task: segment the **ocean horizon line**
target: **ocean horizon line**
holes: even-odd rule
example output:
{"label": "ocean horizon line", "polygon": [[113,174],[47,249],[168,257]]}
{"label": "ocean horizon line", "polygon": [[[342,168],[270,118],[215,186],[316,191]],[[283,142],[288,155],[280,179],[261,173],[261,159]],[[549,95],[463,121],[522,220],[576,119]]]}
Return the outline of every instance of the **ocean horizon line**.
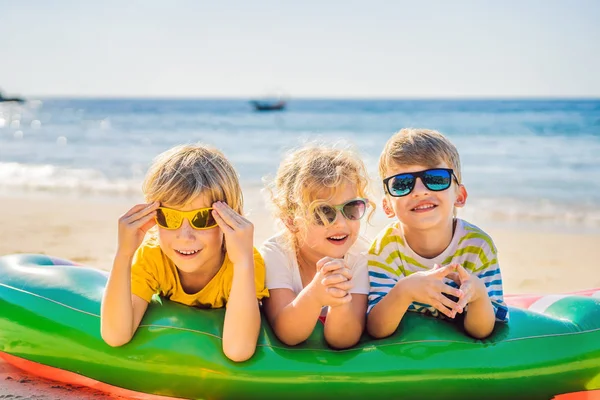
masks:
{"label": "ocean horizon line", "polygon": [[[437,96],[433,97],[425,96],[378,97],[362,96],[291,96],[287,95],[281,97],[287,100],[300,101],[347,101],[351,102],[356,101],[438,101],[442,102],[447,101],[506,101],[600,101],[600,95],[594,96],[504,96]],[[203,100],[210,101],[247,101],[255,99],[277,98],[263,95],[253,96],[229,96],[209,95],[205,96],[171,95],[150,96],[128,95],[81,95],[57,94],[55,95],[20,95],[27,100],[33,101],[38,100],[119,100],[154,101],[158,100],[193,101]]]}

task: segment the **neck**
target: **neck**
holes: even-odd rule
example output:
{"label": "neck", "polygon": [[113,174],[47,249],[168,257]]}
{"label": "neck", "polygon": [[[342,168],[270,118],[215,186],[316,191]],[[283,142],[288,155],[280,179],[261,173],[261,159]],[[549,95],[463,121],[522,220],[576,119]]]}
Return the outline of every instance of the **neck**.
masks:
{"label": "neck", "polygon": [[300,277],[302,282],[302,286],[305,287],[310,283],[316,274],[317,270],[316,264],[320,258],[305,251],[300,247],[297,252],[297,258],[299,269]]}
{"label": "neck", "polygon": [[316,263],[321,259],[312,255],[300,248],[297,253],[298,264],[301,270],[307,272],[316,272]]}
{"label": "neck", "polygon": [[201,266],[195,271],[187,272],[177,269],[182,287],[186,293],[191,294],[196,293],[203,289],[214,277],[222,266],[225,257],[225,253],[221,253],[221,257],[216,257],[209,263],[207,263]]}
{"label": "neck", "polygon": [[432,228],[420,230],[401,225],[406,242],[413,251],[422,257],[430,259],[440,255],[451,243],[455,228],[455,219],[452,219],[443,225]]}

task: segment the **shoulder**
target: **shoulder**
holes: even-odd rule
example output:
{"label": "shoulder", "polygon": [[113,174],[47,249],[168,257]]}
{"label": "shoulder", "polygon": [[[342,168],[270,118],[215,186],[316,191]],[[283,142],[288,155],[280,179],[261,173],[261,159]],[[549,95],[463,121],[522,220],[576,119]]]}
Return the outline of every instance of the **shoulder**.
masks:
{"label": "shoulder", "polygon": [[163,253],[160,247],[157,236],[152,235],[148,235],[144,240],[137,250],[134,256],[134,263],[138,263],[142,262],[153,261],[155,263],[163,259]]}
{"label": "shoulder", "polygon": [[486,253],[497,254],[497,249],[490,235],[475,225],[461,219],[457,219],[457,225],[456,230],[459,236],[459,239],[457,243],[457,248],[471,248],[475,247],[480,248],[482,252]]}
{"label": "shoulder", "polygon": [[369,250],[371,244],[370,240],[363,235],[359,235],[354,244],[350,248],[346,254],[344,258],[347,264],[352,270],[363,265],[366,266],[367,262],[367,254]]}
{"label": "shoulder", "polygon": [[404,246],[404,240],[401,233],[397,222],[394,222],[389,224],[381,230],[371,243],[368,250],[368,254],[371,256],[378,256],[382,254],[387,247],[391,245],[399,246]]}
{"label": "shoulder", "polygon": [[269,238],[262,243],[259,250],[263,257],[266,258],[271,254],[276,253],[283,254],[291,252],[290,246],[287,241],[284,232],[280,232],[275,235]]}
{"label": "shoulder", "polygon": [[264,241],[259,250],[267,269],[276,267],[280,268],[285,266],[290,267],[290,259],[296,256],[292,247],[293,245],[287,241],[284,232],[281,232]]}
{"label": "shoulder", "polygon": [[264,259],[259,250],[255,247],[253,249],[253,256],[255,265],[255,269],[263,269],[265,268],[265,264]]}

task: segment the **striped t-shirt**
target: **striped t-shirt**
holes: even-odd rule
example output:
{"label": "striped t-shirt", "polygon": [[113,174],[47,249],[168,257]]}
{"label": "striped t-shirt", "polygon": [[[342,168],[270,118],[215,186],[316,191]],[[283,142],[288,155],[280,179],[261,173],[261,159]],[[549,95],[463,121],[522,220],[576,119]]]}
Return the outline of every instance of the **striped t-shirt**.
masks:
{"label": "striped t-shirt", "polygon": [[[444,266],[454,263],[462,265],[468,272],[476,274],[485,284],[494,309],[497,321],[508,322],[508,310],[503,298],[502,280],[497,257],[497,250],[491,238],[479,228],[458,218],[451,244],[437,257],[429,259],[420,256],[411,249],[406,241],[398,222],[392,223],[382,230],[372,244],[368,254],[368,267],[370,284],[368,312],[392,289],[397,281],[415,272],[428,270],[433,268],[435,263]],[[441,318],[446,317],[431,305],[413,302],[407,310],[424,313]],[[445,283],[457,288],[457,286],[452,280],[445,278]]]}

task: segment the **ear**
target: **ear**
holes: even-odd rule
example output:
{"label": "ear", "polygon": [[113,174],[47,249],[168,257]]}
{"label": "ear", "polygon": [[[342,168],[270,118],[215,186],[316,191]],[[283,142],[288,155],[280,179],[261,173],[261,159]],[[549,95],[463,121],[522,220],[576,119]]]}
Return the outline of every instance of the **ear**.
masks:
{"label": "ear", "polygon": [[454,204],[456,208],[461,208],[465,205],[468,195],[467,191],[464,185],[460,184],[458,187],[457,192],[457,196]]}
{"label": "ear", "polygon": [[299,230],[300,229],[296,226],[294,221],[293,218],[289,217],[286,218],[282,220],[282,221],[286,227],[290,232],[294,234],[298,232]]}
{"label": "ear", "polygon": [[395,217],[395,213],[389,201],[387,196],[386,195],[383,199],[383,209],[385,213],[388,218],[393,218]]}

